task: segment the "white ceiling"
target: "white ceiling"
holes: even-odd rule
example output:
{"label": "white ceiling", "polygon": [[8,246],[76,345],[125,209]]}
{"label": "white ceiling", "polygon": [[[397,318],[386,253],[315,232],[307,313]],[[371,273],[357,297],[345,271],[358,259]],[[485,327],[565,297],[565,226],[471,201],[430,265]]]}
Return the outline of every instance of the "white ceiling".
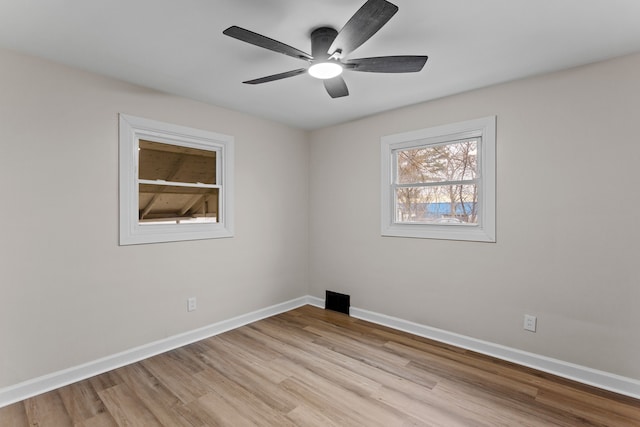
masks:
{"label": "white ceiling", "polygon": [[20,51],[160,90],[260,116],[303,129],[313,129],[348,121],[376,113],[518,78],[571,67],[640,51],[640,0],[392,0],[400,11],[364,45],[351,54],[352,58],[391,55],[428,55],[429,59],[422,72],[410,74],[378,74],[347,71],[343,75],[351,93],[347,98],[330,99],[321,82],[305,75],[254,86],[240,82],[306,66],[305,62],[247,44],[223,35],[222,31],[230,25],[239,25],[310,53],[310,31],[320,26],[331,26],[339,30],[366,0],[0,0],[0,46]]}

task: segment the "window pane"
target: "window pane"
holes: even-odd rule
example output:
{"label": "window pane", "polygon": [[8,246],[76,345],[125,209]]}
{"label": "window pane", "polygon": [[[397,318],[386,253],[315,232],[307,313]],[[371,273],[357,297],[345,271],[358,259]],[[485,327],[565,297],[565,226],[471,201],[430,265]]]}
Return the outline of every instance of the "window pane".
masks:
{"label": "window pane", "polygon": [[448,224],[478,224],[477,216],[478,200],[477,187],[474,183],[469,185],[449,185],[422,187],[411,187],[397,188],[395,196],[395,223],[430,223],[447,225]]}
{"label": "window pane", "polygon": [[219,188],[205,188],[181,187],[161,185],[139,184],[139,223],[159,222],[157,220],[168,221],[172,223],[197,222],[219,222]]}
{"label": "window pane", "polygon": [[172,181],[173,182],[193,183],[216,184],[216,151],[211,151],[143,140],[139,140],[139,179]]}
{"label": "window pane", "polygon": [[472,180],[476,178],[477,164],[477,154],[479,138],[442,145],[434,145],[397,151],[397,183],[401,184]]}

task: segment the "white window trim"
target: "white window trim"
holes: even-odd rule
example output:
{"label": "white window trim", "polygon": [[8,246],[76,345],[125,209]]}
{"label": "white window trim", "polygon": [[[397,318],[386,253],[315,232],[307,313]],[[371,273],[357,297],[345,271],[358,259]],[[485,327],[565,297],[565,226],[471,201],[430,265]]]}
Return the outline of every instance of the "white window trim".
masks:
{"label": "white window trim", "polygon": [[[234,138],[230,136],[128,115],[119,114],[119,158],[120,222],[120,245],[125,245],[232,237],[234,233],[234,176],[233,172],[234,160]],[[140,225],[138,219],[138,147],[140,139],[167,143],[200,149],[213,150],[220,153],[220,164],[218,185],[222,185],[220,199],[220,223],[168,224],[150,224]]]}
{"label": "white window trim", "polygon": [[[496,201],[496,115],[482,118],[381,137],[381,235],[385,236],[490,242],[496,242],[496,223],[495,219]],[[482,137],[480,148],[479,171],[480,178],[479,187],[479,220],[477,225],[453,224],[442,225],[434,224],[411,224],[395,222],[393,185],[394,173],[394,150],[411,148],[428,144],[434,144],[474,137]]]}

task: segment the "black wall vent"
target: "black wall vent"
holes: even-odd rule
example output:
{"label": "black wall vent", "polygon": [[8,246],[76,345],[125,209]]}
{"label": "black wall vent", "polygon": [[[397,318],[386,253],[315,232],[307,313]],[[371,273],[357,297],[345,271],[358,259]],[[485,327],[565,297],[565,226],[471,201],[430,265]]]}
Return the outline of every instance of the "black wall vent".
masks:
{"label": "black wall vent", "polygon": [[325,309],[340,312],[349,315],[350,301],[350,296],[348,295],[326,290]]}

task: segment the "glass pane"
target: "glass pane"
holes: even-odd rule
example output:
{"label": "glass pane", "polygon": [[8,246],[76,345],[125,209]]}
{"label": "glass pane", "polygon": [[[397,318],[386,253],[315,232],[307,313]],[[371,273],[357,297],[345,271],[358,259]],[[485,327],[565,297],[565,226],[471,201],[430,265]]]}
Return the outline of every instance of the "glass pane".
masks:
{"label": "glass pane", "polygon": [[395,196],[395,222],[400,223],[431,223],[440,225],[471,224],[478,224],[477,216],[478,200],[477,187],[474,183],[470,185],[450,185],[423,187],[413,187],[397,188]]}
{"label": "glass pane", "polygon": [[193,183],[216,184],[216,152],[144,140],[139,140],[139,179],[154,180],[161,180],[186,183]]}
{"label": "glass pane", "polygon": [[468,140],[460,141],[444,145],[427,146],[397,151],[397,183],[402,184],[472,180],[476,178],[477,170],[477,154],[479,138]]}
{"label": "glass pane", "polygon": [[170,223],[211,222],[219,222],[219,188],[200,188],[159,185],[139,184],[139,223],[142,224],[163,222]]}

